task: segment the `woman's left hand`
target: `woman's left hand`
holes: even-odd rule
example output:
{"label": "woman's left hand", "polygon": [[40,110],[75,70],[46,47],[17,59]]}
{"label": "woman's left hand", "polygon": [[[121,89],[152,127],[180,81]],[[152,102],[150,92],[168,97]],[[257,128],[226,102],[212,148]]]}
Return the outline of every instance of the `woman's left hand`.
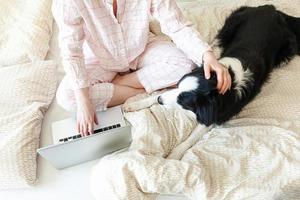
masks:
{"label": "woman's left hand", "polygon": [[203,54],[204,69],[206,79],[209,79],[211,71],[213,71],[216,73],[217,77],[217,82],[218,80],[217,86],[218,91],[219,89],[219,93],[224,95],[227,90],[231,88],[231,86],[232,80],[229,72],[228,69],[218,62],[217,58],[215,56],[212,51],[208,51]]}

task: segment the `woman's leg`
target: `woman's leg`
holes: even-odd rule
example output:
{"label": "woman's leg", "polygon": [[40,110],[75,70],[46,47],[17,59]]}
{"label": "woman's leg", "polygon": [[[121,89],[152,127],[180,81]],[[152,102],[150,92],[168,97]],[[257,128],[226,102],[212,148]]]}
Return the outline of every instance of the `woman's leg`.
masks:
{"label": "woman's leg", "polygon": [[113,83],[117,85],[120,85],[129,87],[139,89],[144,89],[144,87],[141,83],[138,77],[136,72],[134,72],[124,75],[118,75],[114,78]]}
{"label": "woman's leg", "polygon": [[[102,110],[106,108],[124,103],[128,98],[144,92],[145,90],[149,93],[164,88],[169,87],[177,83],[181,77],[192,70],[194,66],[191,60],[189,60],[183,52],[177,48],[173,43],[164,41],[154,41],[148,45],[145,51],[140,57],[138,65],[138,70],[135,72],[121,76],[113,74],[110,72],[101,71],[98,67],[89,73],[93,79],[97,79],[101,81],[108,81],[113,83],[96,83],[90,87],[90,95],[93,103],[96,107],[97,110]],[[60,104],[68,110],[72,109],[72,110],[76,109],[76,102],[72,91],[64,86],[58,89],[58,99],[60,99]],[[110,79],[103,80],[108,77]]]}
{"label": "woman's leg", "polygon": [[135,72],[121,76],[117,76],[113,81],[113,83],[139,89],[143,88],[149,93],[161,89],[175,85],[183,76],[191,71],[195,66],[191,60],[187,58],[185,54],[174,45],[173,43],[165,41],[156,41],[149,44],[144,52],[141,56],[138,63],[138,70]]}
{"label": "woman's leg", "polygon": [[[139,89],[121,85],[117,85],[110,83],[96,83],[89,86],[89,93],[90,99],[95,107],[96,110],[104,110],[108,107],[119,105],[125,102],[128,98],[136,95],[140,93],[144,93],[146,91],[142,88]],[[57,103],[67,111],[75,112],[77,109],[77,105],[75,96],[73,91],[70,87],[67,81],[67,78],[65,77],[60,84],[57,92],[56,97]]]}
{"label": "woman's leg", "polygon": [[146,91],[142,88],[135,88],[122,85],[114,85],[114,90],[113,95],[111,99],[108,104],[108,107],[110,107],[122,104],[129,98],[138,94],[143,93]]}

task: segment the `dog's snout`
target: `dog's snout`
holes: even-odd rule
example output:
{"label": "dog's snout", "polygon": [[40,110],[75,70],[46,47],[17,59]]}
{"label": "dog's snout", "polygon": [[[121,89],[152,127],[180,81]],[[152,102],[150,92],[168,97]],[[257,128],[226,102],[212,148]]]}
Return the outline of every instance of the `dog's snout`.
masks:
{"label": "dog's snout", "polygon": [[160,95],[157,99],[157,102],[161,105],[163,105],[163,101]]}

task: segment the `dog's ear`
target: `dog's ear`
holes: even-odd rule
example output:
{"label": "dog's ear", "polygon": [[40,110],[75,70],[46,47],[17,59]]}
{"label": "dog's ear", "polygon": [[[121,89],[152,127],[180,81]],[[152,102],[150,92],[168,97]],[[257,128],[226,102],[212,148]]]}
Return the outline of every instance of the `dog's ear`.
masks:
{"label": "dog's ear", "polygon": [[295,35],[297,39],[297,43],[298,49],[297,47],[297,52],[300,56],[300,18],[290,16],[280,11],[278,11],[280,15],[284,18],[288,26],[289,30],[293,32]]}
{"label": "dog's ear", "polygon": [[197,120],[198,122],[207,126],[208,126],[216,122],[217,110],[217,102],[216,98],[217,98],[215,94],[211,93],[211,94],[203,96],[198,96],[198,100],[196,106],[195,115],[196,113]]}
{"label": "dog's ear", "polygon": [[194,112],[195,112],[197,97],[195,92],[194,91],[190,91],[188,92],[183,92],[178,95],[177,99],[177,103],[183,107],[185,109],[190,110]]}

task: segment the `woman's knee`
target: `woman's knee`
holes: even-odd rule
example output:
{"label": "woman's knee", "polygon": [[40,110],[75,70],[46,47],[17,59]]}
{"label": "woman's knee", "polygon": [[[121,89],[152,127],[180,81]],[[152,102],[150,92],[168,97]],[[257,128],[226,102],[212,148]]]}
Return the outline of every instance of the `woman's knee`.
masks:
{"label": "woman's knee", "polygon": [[186,74],[191,72],[196,66],[190,59],[186,58],[185,58],[181,61],[183,62],[179,64],[177,69],[180,69],[177,71],[181,71],[182,75],[181,73],[182,76]]}
{"label": "woman's knee", "polygon": [[56,94],[56,98],[57,104],[61,106],[61,107],[67,111],[72,112],[74,112],[76,109],[76,101],[74,93],[74,91],[69,88],[65,77],[61,82],[57,90]]}
{"label": "woman's knee", "polygon": [[166,63],[172,72],[175,71],[180,76],[182,76],[192,71],[195,67],[195,65],[192,60],[188,58],[186,54],[181,50],[176,47],[175,45],[170,46],[165,50],[169,52],[166,56],[165,61],[162,61]]}

